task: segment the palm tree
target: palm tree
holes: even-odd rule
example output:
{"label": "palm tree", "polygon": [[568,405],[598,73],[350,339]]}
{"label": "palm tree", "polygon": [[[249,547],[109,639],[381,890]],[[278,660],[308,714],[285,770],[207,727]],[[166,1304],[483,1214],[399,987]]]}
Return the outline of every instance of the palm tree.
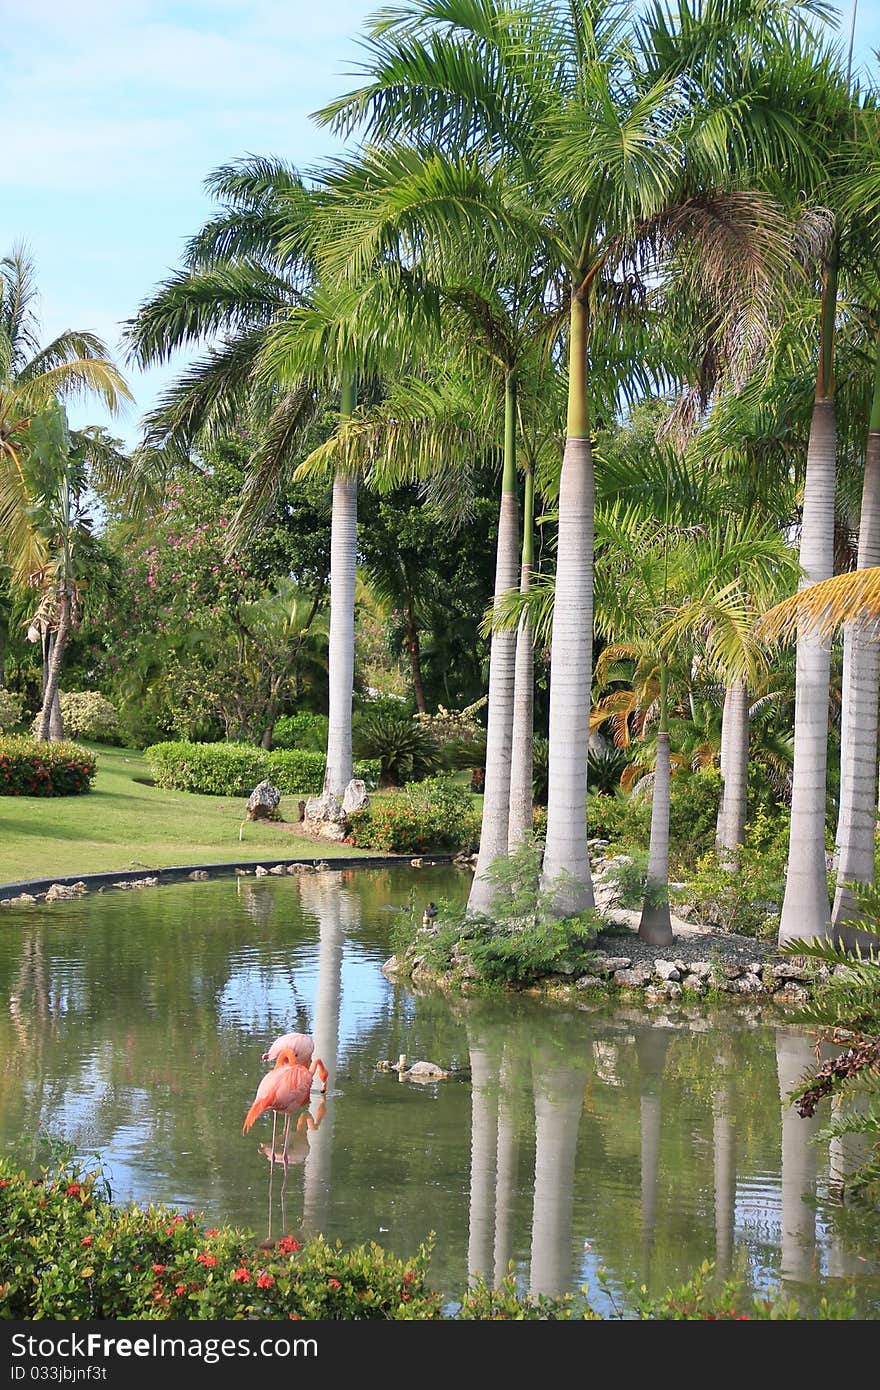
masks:
{"label": "palm tree", "polygon": [[133,398],[99,338],[83,330],[68,330],[41,348],[35,308],[37,289],[34,263],[23,247],[17,247],[0,262],[0,531],[13,584],[40,590],[42,595],[32,629],[44,637],[44,699],[40,722],[40,738],[58,737],[63,733],[57,696],[59,671],[75,614],[74,539],[90,469],[111,490],[120,491],[128,463],[100,429],[69,433],[61,402],[95,394],[111,412]]}
{"label": "palm tree", "polygon": [[[366,151],[366,196],[352,204],[336,229],[340,260],[355,279],[380,255],[396,254],[404,243],[410,258],[434,238],[459,243],[475,223],[503,243],[523,246],[567,319],[568,401],[566,441],[559,492],[559,526],[550,708],[550,789],[543,879],[564,914],[593,905],[584,816],[592,630],[593,469],[588,361],[594,329],[627,294],[634,272],[669,246],[687,241],[702,253],[704,274],[714,275],[719,303],[731,296],[730,250],[747,269],[753,293],[764,284],[777,230],[766,202],[745,193],[719,194],[734,164],[798,168],[807,143],[785,114],[784,61],[790,5],[762,6],[757,30],[752,5],[706,2],[694,16],[683,8],[680,22],[658,9],[636,26],[626,6],[559,6],[536,1],[514,9],[502,0],[415,0],[375,21],[367,41],[368,83],[318,114],[343,134],[362,126],[383,149]],[[719,77],[728,70],[717,60],[720,49],[740,55],[725,91]],[[774,102],[766,102],[768,56],[775,65]],[[793,27],[801,44],[808,44],[797,11]],[[804,84],[804,57],[795,75]]]}

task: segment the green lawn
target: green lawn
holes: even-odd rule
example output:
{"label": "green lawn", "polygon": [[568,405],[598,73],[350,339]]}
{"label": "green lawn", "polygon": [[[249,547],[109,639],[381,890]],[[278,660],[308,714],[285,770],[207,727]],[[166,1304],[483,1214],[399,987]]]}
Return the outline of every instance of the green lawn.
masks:
{"label": "green lawn", "polygon": [[[0,797],[0,883],[57,876],[239,860],[270,863],[279,859],[371,855],[344,845],[317,842],[279,824],[242,823],[245,798],[222,798],[161,789],[145,784],[150,774],[141,754],[131,750],[91,745],[98,756],[98,770],[92,790],[86,795],[62,798]],[[284,797],[280,808],[282,814],[295,823],[298,797]]]}

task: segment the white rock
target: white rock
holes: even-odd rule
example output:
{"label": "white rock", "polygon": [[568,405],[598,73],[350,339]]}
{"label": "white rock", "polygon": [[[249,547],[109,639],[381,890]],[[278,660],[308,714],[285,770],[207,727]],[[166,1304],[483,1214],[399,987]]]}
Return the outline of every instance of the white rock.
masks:
{"label": "white rock", "polygon": [[268,876],[268,870],[264,866],[258,865],[255,870],[255,875],[258,877]]}
{"label": "white rock", "polygon": [[662,980],[676,982],[680,980],[680,971],[673,962],[663,959],[657,959],[654,963],[654,971]]}
{"label": "white rock", "polygon": [[354,778],[347,783],[343,797],[342,808],[347,815],[359,810],[369,808],[370,800],[367,794],[365,782],[361,779]]}

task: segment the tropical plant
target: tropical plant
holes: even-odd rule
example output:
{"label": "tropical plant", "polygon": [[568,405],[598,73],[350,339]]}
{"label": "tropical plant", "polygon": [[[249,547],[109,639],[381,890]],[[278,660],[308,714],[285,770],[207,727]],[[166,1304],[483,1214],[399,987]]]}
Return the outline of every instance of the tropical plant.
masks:
{"label": "tropical plant", "polygon": [[358,758],[379,759],[381,766],[380,787],[398,787],[407,782],[417,781],[438,771],[442,764],[441,754],[429,731],[411,716],[401,711],[385,710],[365,715],[356,724],[354,736],[354,747]]}

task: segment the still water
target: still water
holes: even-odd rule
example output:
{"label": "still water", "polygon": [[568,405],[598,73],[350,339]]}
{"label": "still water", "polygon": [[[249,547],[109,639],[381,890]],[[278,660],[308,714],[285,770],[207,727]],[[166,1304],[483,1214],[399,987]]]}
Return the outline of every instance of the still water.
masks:
{"label": "still water", "polygon": [[[523,997],[476,1001],[414,994],[381,974],[396,913],[465,896],[470,878],[451,868],[347,870],[278,879],[230,879],[100,895],[44,908],[3,910],[0,924],[0,1148],[26,1158],[40,1129],[103,1158],[116,1200],[159,1200],[204,1212],[208,1225],[228,1221],[263,1236],[289,1233],[371,1241],[407,1256],[433,1230],[432,1283],[454,1301],[475,1273],[498,1278],[513,1264],[521,1290],[553,1294],[589,1285],[594,1305],[627,1307],[628,1279],[659,1293],[709,1259],[721,1273],[740,1273],[755,1290],[783,1286],[810,1308],[820,1295],[854,1287],[859,1317],[880,1316],[880,1220],[834,1200],[835,1177],[862,1158],[855,1140],[813,1143],[824,1116],[802,1121],[783,1101],[812,1059],[812,1040],[798,1030],[742,1016],[662,1016],[623,1006],[559,1007]],[[259,1149],[272,1135],[269,1115],[243,1138],[241,1124],[265,1068],[260,1055],[278,1033],[311,1030],[331,1075],[326,1100],[311,1099],[317,1129],[295,1135],[286,1186]],[[457,1070],[451,1079],[420,1086],[376,1070],[376,1061],[402,1054]],[[596,1284],[599,1269],[606,1271],[610,1294]]]}

